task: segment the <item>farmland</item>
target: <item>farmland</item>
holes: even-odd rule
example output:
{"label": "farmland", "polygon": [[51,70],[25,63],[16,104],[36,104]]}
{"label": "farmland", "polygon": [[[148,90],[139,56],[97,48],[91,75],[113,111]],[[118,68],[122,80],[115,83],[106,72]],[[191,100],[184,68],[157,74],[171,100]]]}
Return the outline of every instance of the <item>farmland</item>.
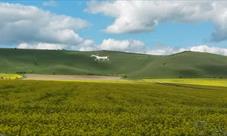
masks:
{"label": "farmland", "polygon": [[172,83],[132,81],[118,82],[105,82],[99,81],[93,82],[75,81],[71,82],[59,81],[34,81],[12,80],[0,80],[0,133],[3,135],[150,135],[173,135],[196,135],[205,136],[209,135],[220,136],[225,136],[227,133],[227,88],[219,86],[214,86],[178,84]]}
{"label": "farmland", "polygon": [[227,0],[0,0],[0,136],[227,136]]}
{"label": "farmland", "polygon": [[181,84],[196,85],[212,86],[218,86],[227,87],[227,80],[225,79],[219,79],[209,78],[205,79],[201,78],[192,79],[188,78],[181,79],[177,78],[179,79],[144,79],[143,81],[149,82],[160,83],[166,83]]}
{"label": "farmland", "polygon": [[20,79],[24,76],[17,74],[12,74],[0,73],[0,79],[5,80],[13,80]]}

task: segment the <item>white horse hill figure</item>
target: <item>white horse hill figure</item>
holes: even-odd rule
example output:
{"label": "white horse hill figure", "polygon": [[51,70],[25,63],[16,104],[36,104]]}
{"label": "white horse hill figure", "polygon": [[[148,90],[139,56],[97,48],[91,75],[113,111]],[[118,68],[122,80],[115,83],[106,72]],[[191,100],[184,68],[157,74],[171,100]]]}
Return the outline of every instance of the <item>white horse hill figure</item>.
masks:
{"label": "white horse hill figure", "polygon": [[95,59],[95,61],[109,61],[109,57],[107,56],[100,56],[96,55],[92,55],[89,57],[94,57]]}

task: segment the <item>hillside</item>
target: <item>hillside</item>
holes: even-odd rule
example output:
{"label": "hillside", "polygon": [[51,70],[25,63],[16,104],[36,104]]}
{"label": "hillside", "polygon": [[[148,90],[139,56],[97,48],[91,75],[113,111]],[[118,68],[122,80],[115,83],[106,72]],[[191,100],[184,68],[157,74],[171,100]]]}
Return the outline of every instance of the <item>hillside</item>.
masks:
{"label": "hillside", "polygon": [[[104,51],[82,52],[76,51],[54,50],[34,50],[12,49],[0,49],[0,73],[28,73],[51,74],[78,74],[111,75],[125,75],[130,78],[168,78],[191,77],[227,77],[227,57],[225,56],[210,54],[206,53],[190,52],[184,52],[172,55],[166,56],[159,56],[139,54],[128,53],[109,51]],[[95,62],[93,58],[90,57],[91,54],[106,55],[110,57],[110,62],[103,63],[99,62]]]}

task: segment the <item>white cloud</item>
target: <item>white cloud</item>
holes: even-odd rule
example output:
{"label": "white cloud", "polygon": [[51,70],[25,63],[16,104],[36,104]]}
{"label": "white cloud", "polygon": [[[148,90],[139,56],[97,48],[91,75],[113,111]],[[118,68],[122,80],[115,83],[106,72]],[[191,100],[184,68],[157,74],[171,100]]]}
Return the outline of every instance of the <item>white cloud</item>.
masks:
{"label": "white cloud", "polygon": [[210,47],[207,45],[196,45],[198,46],[194,46],[186,48],[174,48],[168,47],[156,49],[148,49],[144,52],[147,54],[158,55],[169,55],[182,52],[185,51],[200,52],[209,53],[223,55],[227,56],[227,48],[213,47],[212,46]]}
{"label": "white cloud", "polygon": [[152,49],[147,49],[145,52],[145,54],[158,55],[169,55],[177,53],[184,51],[186,50],[184,49],[180,49],[168,47],[164,48],[160,48]]}
{"label": "white cloud", "polygon": [[97,46],[94,42],[93,40],[85,40],[84,42],[77,46],[80,47],[76,49],[75,46],[71,47],[72,50],[87,51],[91,51],[98,50],[97,47]]}
{"label": "white cloud", "polygon": [[154,55],[169,55],[182,52],[185,51],[200,52],[216,54],[227,56],[227,48],[214,47],[206,45],[198,45],[186,48],[174,48],[170,47],[152,48],[146,48],[143,42],[136,40],[120,40],[110,39],[106,39],[102,41],[102,43],[98,46],[96,46],[94,42],[91,40],[87,40],[81,45],[74,46],[74,45],[61,44],[43,43],[32,43],[34,44],[28,43],[22,43],[17,46],[17,48],[22,49],[39,49],[58,50],[66,49],[73,50],[85,51],[104,50],[110,50],[128,52],[136,53],[140,53]]}
{"label": "white cloud", "polygon": [[[64,49],[85,51],[98,50],[110,50],[131,52],[161,55],[166,55],[176,53],[183,51],[193,51],[206,52],[224,55],[227,55],[227,48],[210,47],[206,45],[200,45],[189,48],[160,48],[152,49],[146,46],[142,41],[136,40],[126,40],[104,39],[100,45],[96,45],[94,41],[80,36],[77,31],[86,27],[89,24],[84,20],[63,15],[59,15],[48,12],[33,6],[27,6],[16,4],[0,3],[0,45],[17,45],[17,48],[42,49]],[[101,12],[109,16],[112,16],[116,18],[115,22],[107,28],[107,31],[117,33],[131,32],[148,31],[152,30],[152,28],[160,22],[165,21],[173,21],[190,22],[207,20],[211,20],[217,25],[216,30],[213,34],[215,40],[222,40],[227,38],[227,28],[225,24],[227,23],[227,12],[224,7],[226,3],[222,2],[223,4],[213,2],[212,4],[203,2],[197,3],[188,2],[188,5],[184,2],[180,2],[170,5],[168,1],[157,2],[151,1],[102,1],[99,5],[95,2],[90,5],[89,11],[94,13]],[[164,12],[160,10],[165,8]],[[124,7],[126,11],[123,11]]]}
{"label": "white cloud", "polygon": [[0,3],[0,45],[19,45],[18,47],[36,48],[40,48],[42,49],[46,48],[50,49],[69,48],[67,47],[74,48],[80,48],[83,44],[87,44],[87,42],[92,40],[83,38],[75,31],[77,31],[88,26],[87,22],[81,19],[63,15],[59,15],[48,12],[33,6],[26,6],[19,4]]}
{"label": "white cloud", "polygon": [[216,54],[223,55],[227,56],[227,48],[223,48],[205,45],[198,45],[186,48],[181,48],[165,47],[165,46],[154,48],[150,48],[146,46],[145,45],[142,41],[136,40],[122,40],[108,39],[104,39],[100,45],[98,47],[94,48],[94,47],[89,49],[94,50],[108,50],[121,51],[128,52],[139,53],[155,55],[169,55],[182,52],[185,51],[200,52]]}
{"label": "white cloud", "polygon": [[101,44],[100,43],[99,49],[104,50],[110,50],[119,51],[134,52],[139,52],[143,51],[145,47],[144,43],[138,40],[122,40],[108,39],[104,39]]}
{"label": "white cloud", "polygon": [[110,33],[132,33],[137,32],[152,31],[155,26],[162,22],[172,21],[173,22],[193,22],[210,21],[214,23],[216,28],[212,35],[214,40],[218,41],[227,39],[227,2],[223,1],[212,1],[208,0],[200,1],[156,1],[152,1],[144,0],[146,1],[132,0],[124,0],[126,1],[118,0],[112,1],[91,1],[88,5],[87,11],[94,13],[103,13],[104,15],[113,17],[116,20],[111,25],[106,28],[106,31]]}
{"label": "white cloud", "polygon": [[22,49],[39,49],[56,50],[60,50],[64,49],[73,50],[86,51],[90,51],[97,50],[97,48],[95,44],[92,40],[84,40],[81,44],[75,45],[64,44],[50,43],[44,43],[40,42],[36,43],[26,43],[26,42],[18,44],[17,47],[17,48]]}
{"label": "white cloud", "polygon": [[212,47],[210,47],[206,45],[201,45],[199,46],[195,46],[190,48],[190,51],[201,52],[205,52],[210,53],[223,55],[227,56],[227,48]]}
{"label": "white cloud", "polygon": [[[90,50],[109,50],[120,51],[137,53],[141,53],[155,55],[169,55],[182,52],[185,51],[200,52],[216,54],[223,55],[227,56],[227,48],[223,48],[210,46],[206,45],[198,45],[186,48],[178,48],[168,47],[162,46],[154,48],[151,48],[145,45],[142,41],[136,40],[119,40],[108,38],[110,39],[104,39],[100,45],[95,47],[90,48]],[[89,47],[91,47],[90,45]]]}
{"label": "white cloud", "polygon": [[27,43],[20,43],[17,47],[17,48],[22,49],[43,49],[54,50],[63,49],[65,45],[58,44],[44,43],[35,43],[31,44]]}

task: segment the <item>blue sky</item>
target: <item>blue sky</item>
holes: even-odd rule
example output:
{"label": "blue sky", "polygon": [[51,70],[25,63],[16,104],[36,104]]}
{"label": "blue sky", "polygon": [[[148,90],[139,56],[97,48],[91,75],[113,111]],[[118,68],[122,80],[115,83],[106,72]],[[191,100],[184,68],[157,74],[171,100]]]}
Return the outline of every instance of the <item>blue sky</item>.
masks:
{"label": "blue sky", "polygon": [[[113,25],[114,27],[114,23],[118,18],[121,19],[119,16],[114,15],[114,13],[108,14],[108,10],[101,11],[102,9],[101,5],[106,6],[107,1],[98,1],[70,0],[33,0],[1,0],[1,3],[20,4],[23,6],[31,6],[36,7],[40,10],[45,12],[49,12],[55,15],[63,15],[68,16],[74,18],[78,18],[83,20],[87,22],[87,26],[81,29],[77,30],[76,29],[76,33],[85,40],[88,39],[93,41],[94,46],[98,46],[103,43],[104,45],[101,47],[105,47],[109,45],[104,44],[104,40],[112,39],[113,40],[105,43],[111,43],[114,41],[113,45],[117,43],[121,44],[122,41],[128,41],[127,47],[134,47],[129,44],[134,43],[138,43],[133,40],[139,41],[143,43],[143,50],[148,50],[160,48],[185,48],[189,49],[190,47],[204,45],[208,47],[219,48],[227,48],[227,38],[220,40],[212,40],[212,35],[216,30],[217,24],[213,23],[207,16],[208,19],[196,19],[196,21],[182,21],[182,19],[171,19],[161,18],[157,17],[159,22],[158,25],[151,25],[148,27],[152,27],[152,30],[146,30],[137,28],[130,30],[115,31],[107,32],[107,27]],[[40,41],[31,41],[21,40],[26,43],[26,47],[31,47],[27,44],[34,44]],[[20,43],[11,44],[13,45],[4,43],[0,46],[12,47]],[[142,19],[146,18],[157,16],[150,14],[146,16],[146,13]],[[114,9],[117,4],[113,5],[115,1],[111,1],[112,6]],[[187,5],[181,4],[187,8],[191,7]],[[129,51],[138,52],[133,49],[129,49]],[[126,13],[119,12],[119,14],[124,14]],[[168,6],[168,2],[164,4]],[[134,32],[134,30],[138,31],[140,32]],[[103,48],[106,49],[112,49],[110,48]],[[69,49],[75,49],[70,47]],[[195,3],[201,7],[200,5]],[[123,48],[120,49],[124,50]],[[160,12],[161,15],[161,9]]]}
{"label": "blue sky", "polygon": [[104,32],[103,29],[110,24],[113,20],[113,18],[109,17],[99,14],[91,14],[85,11],[87,3],[87,1],[81,0],[68,0],[64,1],[62,0],[56,1],[56,5],[50,6],[43,6],[43,0],[32,1],[28,0],[10,0],[5,2],[10,2],[19,3],[27,5],[33,5],[52,12],[58,14],[62,14],[74,17],[78,17],[86,20],[91,23],[88,28],[83,30],[79,32],[82,36],[87,37],[93,39],[99,43],[101,43],[103,39],[108,38],[121,39],[119,40],[130,39],[137,39],[143,41],[150,46],[156,44],[161,44],[171,46],[175,46],[179,47],[184,46],[188,46],[198,44],[208,43],[210,36],[211,32],[213,31],[213,27],[211,23],[207,22],[190,24],[176,23],[163,23],[156,27],[154,31],[150,32],[143,33],[129,34],[122,34],[118,35],[114,34],[109,34]]}

